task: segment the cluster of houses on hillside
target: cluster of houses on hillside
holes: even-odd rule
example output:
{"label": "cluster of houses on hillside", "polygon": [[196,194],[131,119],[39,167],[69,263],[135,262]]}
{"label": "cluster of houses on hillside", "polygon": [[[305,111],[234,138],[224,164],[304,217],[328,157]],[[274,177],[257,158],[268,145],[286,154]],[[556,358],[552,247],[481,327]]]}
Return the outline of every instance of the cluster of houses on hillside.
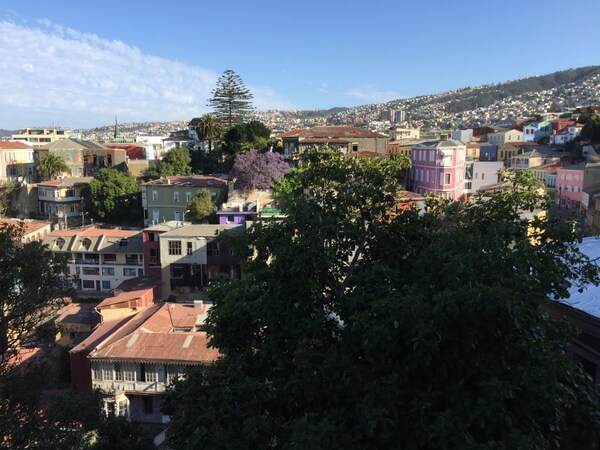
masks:
{"label": "cluster of houses on hillside", "polygon": [[[0,179],[12,179],[24,184],[35,200],[24,204],[24,211],[38,211],[48,222],[26,221],[24,241],[41,240],[54,254],[67,256],[67,272],[80,298],[98,299],[90,306],[70,304],[54,320],[60,332],[56,341],[70,349],[72,384],[78,392],[98,387],[109,393],[104,405],[106,411],[144,422],[164,423],[169,420],[160,413],[159,404],[168,384],[195,365],[208,363],[218,358],[218,352],[208,347],[203,324],[212,301],[204,294],[208,284],[223,277],[241,278],[241,262],[228,238],[242,232],[255,220],[279,214],[267,193],[257,193],[256,197],[237,196],[234,180],[228,175],[169,176],[141,183],[144,229],[129,229],[87,222],[82,212],[81,188],[91,181],[102,166],[139,174],[145,168],[131,161],[156,159],[172,147],[187,146],[198,140],[192,120],[188,128],[165,139],[158,150],[153,143],[143,147],[133,142],[94,143],[71,138],[60,130],[23,130],[18,140],[0,143]],[[401,154],[411,159],[411,166],[404,179],[407,203],[421,203],[425,194],[433,194],[450,199],[467,199],[475,193],[497,188],[501,170],[530,171],[554,194],[557,207],[582,210],[589,225],[600,230],[600,160],[593,146],[584,146],[584,156],[578,161],[564,149],[564,144],[576,138],[582,128],[575,121],[548,117],[543,120],[508,129],[486,127],[456,131],[436,139],[422,135],[421,130],[392,126],[387,135],[356,128],[323,126],[288,131],[280,135],[284,156],[293,163],[297,154],[312,145],[327,144],[341,149],[348,157],[393,157]],[[200,189],[208,189],[218,207],[218,224],[197,225],[186,222],[187,204]],[[46,152],[57,153],[68,163],[72,176],[38,181],[34,162]],[[586,361],[600,368],[600,345],[587,348]],[[65,219],[76,216],[82,220],[73,227]]]}

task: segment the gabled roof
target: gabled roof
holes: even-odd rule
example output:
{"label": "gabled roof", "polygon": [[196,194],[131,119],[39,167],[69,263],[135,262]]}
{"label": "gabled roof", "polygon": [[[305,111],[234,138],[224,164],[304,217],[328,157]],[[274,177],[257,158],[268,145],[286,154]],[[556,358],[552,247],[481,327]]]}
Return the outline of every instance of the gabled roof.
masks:
{"label": "gabled roof", "polygon": [[45,181],[37,184],[38,186],[47,187],[56,187],[54,188],[63,187],[72,187],[78,185],[84,184],[88,184],[95,178],[91,177],[63,177],[58,179]]}
{"label": "gabled roof", "polygon": [[75,139],[65,138],[52,142],[41,147],[41,149],[52,150],[68,150],[91,149],[106,149],[106,147],[101,144],[91,141]]}
{"label": "gabled roof", "polygon": [[206,187],[206,188],[213,187],[224,187],[228,182],[228,180],[214,176],[196,175],[191,175],[189,176],[170,176],[149,181],[142,184],[142,186],[162,187],[166,186],[170,187],[177,186],[201,187],[199,188]]}
{"label": "gabled roof", "polygon": [[87,339],[94,342],[94,348],[88,358],[96,360],[147,363],[152,364],[196,364],[212,362],[219,356],[218,350],[208,347],[208,337],[204,331],[195,331],[197,327],[202,325],[209,305],[196,306],[184,304],[162,303],[143,311],[122,325],[114,327],[103,341],[94,340],[94,334]]}
{"label": "gabled roof", "polygon": [[[43,242],[53,251],[92,252],[136,254],[142,253],[142,232],[139,230],[131,230],[100,228],[93,226],[82,229],[56,230],[48,233]],[[62,248],[59,248],[59,240],[64,239],[64,244]],[[86,249],[85,245],[85,240],[89,240],[89,244]]]}
{"label": "gabled roof", "polygon": [[321,142],[327,142],[333,139],[373,138],[387,138],[389,136],[364,129],[346,126],[316,126],[311,128],[304,128],[291,130],[280,135],[281,138],[298,138],[302,140],[309,139],[317,140]]}
{"label": "gabled roof", "polygon": [[21,141],[0,141],[0,150],[32,150],[32,146],[25,143]]}

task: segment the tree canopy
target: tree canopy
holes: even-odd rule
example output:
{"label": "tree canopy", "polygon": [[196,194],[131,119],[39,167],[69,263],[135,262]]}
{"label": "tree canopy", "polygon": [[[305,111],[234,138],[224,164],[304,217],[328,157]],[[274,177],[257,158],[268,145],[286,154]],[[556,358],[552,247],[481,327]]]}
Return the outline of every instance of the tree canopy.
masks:
{"label": "tree canopy", "polygon": [[136,179],[130,174],[123,173],[115,169],[107,168],[102,168],[97,175],[82,191],[84,202],[85,211],[98,220],[109,221],[113,223],[127,222],[128,223],[137,223],[141,221],[141,200],[140,187]]}
{"label": "tree canopy", "polygon": [[215,115],[227,130],[231,129],[235,125],[242,122],[246,114],[254,109],[251,102],[253,95],[245,85],[241,77],[232,70],[227,70],[217,80],[216,87],[212,92],[213,97],[208,101],[208,105],[212,107]]}
{"label": "tree canopy", "polygon": [[148,171],[150,177],[155,179],[166,176],[183,175],[190,175],[192,172],[190,150],[185,147],[176,147],[169,150],[164,156],[158,165],[151,167]]}
{"label": "tree canopy", "polygon": [[36,164],[36,169],[38,173],[45,173],[52,179],[59,175],[63,173],[69,173],[71,172],[69,167],[61,156],[51,152],[47,152],[44,156],[40,157]]}
{"label": "tree canopy", "polygon": [[550,319],[541,307],[552,297],[566,296],[568,286],[598,280],[597,267],[578,251],[572,226],[555,217],[538,217],[529,222],[521,217],[524,212],[547,204],[534,181],[521,173],[512,180],[515,187],[468,204],[429,199],[425,210],[398,208],[399,187],[394,177],[405,165],[405,160],[347,158],[331,149],[303,153],[300,168],[289,173],[278,184],[278,191],[286,194],[285,219],[254,225],[238,247],[246,257],[243,279],[221,282],[209,292],[214,304],[208,315],[207,330],[223,357],[212,365],[197,368],[170,393],[163,407],[172,417],[168,435],[174,448],[237,448],[428,448],[451,449],[480,448],[586,448],[600,424],[597,393],[582,370],[565,356],[572,330],[562,323]]}
{"label": "tree canopy", "polygon": [[193,223],[204,223],[214,214],[216,209],[210,190],[203,188],[198,191],[192,198],[187,207],[188,213],[186,217]]}
{"label": "tree canopy", "polygon": [[593,143],[600,143],[600,114],[592,114],[586,119],[585,124],[581,131],[580,136],[584,139],[589,139]]}
{"label": "tree canopy", "polygon": [[266,152],[262,153],[255,150],[250,150],[235,157],[233,168],[233,174],[237,179],[237,184],[240,189],[270,189],[275,182],[290,171],[290,167],[281,154],[272,152]]}
{"label": "tree canopy", "polygon": [[213,140],[220,138],[222,133],[222,129],[221,125],[215,116],[211,114],[204,114],[200,119],[199,123],[197,127],[197,131],[199,139],[204,141],[208,141],[209,147],[208,149],[209,153],[212,152],[212,144]]}
{"label": "tree canopy", "polygon": [[248,150],[253,149],[261,151],[266,151],[271,141],[269,141],[271,130],[259,121],[251,121],[246,123],[236,125],[225,133],[221,146],[220,159],[222,163],[222,170],[226,172],[230,171],[233,165],[235,157],[241,153]]}
{"label": "tree canopy", "polygon": [[28,346],[35,345],[40,337],[36,332],[39,326],[46,322],[58,309],[65,305],[65,297],[71,293],[62,280],[66,261],[59,258],[54,259],[50,250],[39,242],[22,243],[23,227],[0,223],[0,377],[9,362],[10,358],[20,346]]}

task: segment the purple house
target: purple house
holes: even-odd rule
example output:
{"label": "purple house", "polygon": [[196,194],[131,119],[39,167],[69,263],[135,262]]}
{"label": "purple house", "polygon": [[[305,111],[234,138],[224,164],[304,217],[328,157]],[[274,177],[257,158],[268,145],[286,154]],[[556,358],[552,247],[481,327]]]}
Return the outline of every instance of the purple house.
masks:
{"label": "purple house", "polygon": [[258,215],[258,201],[251,202],[234,202],[226,204],[223,204],[221,210],[217,211],[217,215],[219,219],[219,224],[244,224],[248,220],[254,220]]}

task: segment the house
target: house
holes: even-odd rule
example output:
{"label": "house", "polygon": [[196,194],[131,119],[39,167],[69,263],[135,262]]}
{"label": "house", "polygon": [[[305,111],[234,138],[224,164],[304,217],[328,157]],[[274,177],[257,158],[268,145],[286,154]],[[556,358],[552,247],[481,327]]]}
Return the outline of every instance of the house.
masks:
{"label": "house", "polygon": [[84,172],[85,176],[97,176],[101,168],[110,168],[125,172],[127,171],[127,152],[125,149],[114,147],[106,147],[104,148],[89,148],[83,149]]}
{"label": "house", "polygon": [[244,224],[248,221],[251,221],[259,215],[259,205],[257,200],[252,202],[230,202],[222,205],[222,207],[216,212],[219,219],[219,224],[223,225],[228,224]]}
{"label": "house", "polygon": [[523,126],[523,139],[522,137],[523,142],[530,142],[535,141],[535,137],[538,130],[538,124],[537,122],[533,122]]}
{"label": "house", "polygon": [[557,132],[557,133],[550,136],[550,143],[559,145],[563,145],[574,140],[581,132],[583,125],[574,123],[567,126]]}
{"label": "house", "polygon": [[411,155],[411,151],[413,146],[424,143],[430,141],[426,139],[419,139],[417,140],[389,141],[387,145],[387,152],[389,156],[397,156],[402,155],[407,157],[410,159]]}
{"label": "house", "polygon": [[[163,156],[169,151],[174,148],[186,148],[195,149],[199,145],[199,141],[193,137],[188,129],[183,130],[179,130],[174,132],[171,132],[169,137],[163,139]],[[195,137],[195,131],[194,134]]]}
{"label": "house", "polygon": [[169,419],[160,413],[160,404],[169,384],[177,378],[184,377],[189,368],[202,364],[209,364],[215,361],[219,354],[217,349],[208,346],[208,338],[203,328],[204,321],[211,304],[199,301],[192,304],[159,303],[136,315],[119,320],[105,322],[87,339],[71,351],[71,365],[78,388],[84,387],[88,379],[92,388],[100,389],[109,394],[103,405],[106,413],[127,417],[132,421],[165,424]]}
{"label": "house", "polygon": [[213,200],[217,207],[225,201],[233,190],[233,180],[219,176],[199,175],[192,175],[188,176],[171,176],[149,181],[141,185],[142,205],[144,212],[144,225],[149,225],[171,220],[183,221],[187,207],[193,196],[203,189],[208,189],[211,193]]}
{"label": "house", "polygon": [[[498,161],[498,146],[490,145],[486,143],[479,143],[479,161]],[[467,153],[469,149],[467,146]]]}
{"label": "house", "polygon": [[558,161],[547,163],[535,166],[529,168],[529,171],[533,173],[536,178],[544,183],[548,192],[555,192],[556,190],[557,172],[558,168],[562,166],[562,163]]}
{"label": "house", "polygon": [[559,207],[569,209],[579,209],[582,201],[582,194],[585,189],[600,182],[600,163],[584,162],[578,164],[557,168],[557,193],[556,202]]}
{"label": "house", "polygon": [[0,225],[8,225],[18,227],[23,227],[23,235],[21,239],[22,243],[27,243],[37,241],[42,242],[46,235],[52,231],[52,222],[28,219],[0,218]]}
{"label": "house", "polygon": [[419,194],[432,193],[449,199],[458,200],[463,194],[464,187],[466,147],[462,142],[451,140],[444,141],[432,141],[417,145],[412,148],[411,155],[412,164],[411,171],[411,177],[412,191]]}
{"label": "house", "polygon": [[552,135],[553,128],[551,122],[547,120],[543,120],[543,121],[537,123],[538,127],[537,130],[535,134],[535,141],[539,141],[543,139],[548,138]]}
{"label": "house", "polygon": [[585,220],[585,224],[590,234],[596,235],[600,235],[600,183],[584,188],[582,194],[581,207]]}
{"label": "house", "polygon": [[389,128],[389,139],[392,141],[396,140],[400,141],[408,139],[411,140],[416,140],[420,139],[420,128],[412,128],[402,127],[398,125],[395,125]]}
{"label": "house", "polygon": [[353,152],[366,151],[387,155],[387,150],[388,136],[368,130],[345,126],[317,126],[310,128],[295,129],[284,133],[280,135],[283,143],[284,157],[291,158],[294,153],[301,153],[306,149],[312,146],[317,146],[327,144],[331,147],[335,147],[341,149],[343,153],[349,154]]}
{"label": "house", "polygon": [[[567,320],[577,327],[579,333],[572,344],[570,350],[570,356],[581,364],[584,370],[589,374],[596,384],[600,384],[600,288],[590,283],[581,292],[576,285],[569,288],[569,297],[548,302],[544,306],[553,316]],[[579,250],[592,260],[600,259],[600,239],[596,237],[586,237],[579,246]]]}
{"label": "house", "polygon": [[71,131],[58,128],[22,128],[18,133],[11,136],[11,140],[28,142],[34,148],[39,148],[43,146],[54,142],[61,139],[65,139],[69,137]]}
{"label": "house", "polygon": [[36,149],[37,160],[49,152],[53,153],[61,157],[65,162],[69,168],[71,177],[80,177],[85,176],[84,163],[86,153],[85,150],[92,151],[107,150],[104,146],[95,142],[76,139],[65,138],[47,144]]}
{"label": "house", "polygon": [[54,321],[57,329],[57,334],[56,339],[57,343],[63,347],[73,347],[89,336],[100,322],[101,318],[100,314],[95,309],[96,303],[69,303],[58,315]]}
{"label": "house", "polygon": [[524,147],[528,150],[512,157],[510,167],[515,171],[524,170],[528,170],[533,167],[554,162],[560,162],[561,157],[555,150],[544,146],[537,146],[531,149]]}
{"label": "house", "polygon": [[93,177],[66,177],[42,182],[38,184],[38,212],[51,219],[60,219],[66,222],[68,218],[83,217],[83,199],[81,195],[82,189],[90,183]]}
{"label": "house", "polygon": [[[220,233],[239,233],[246,229],[244,225],[194,225],[176,226],[177,222],[166,223],[172,230],[157,234],[159,245],[158,256],[161,270],[163,299],[173,295],[194,293],[202,291],[207,284],[224,276],[240,279],[241,273],[240,259]],[[165,223],[146,229],[149,233],[164,227]]]}
{"label": "house", "polygon": [[19,141],[0,141],[0,181],[22,182],[31,183],[35,180],[34,169],[34,151],[30,144]]}
{"label": "house", "polygon": [[465,143],[470,142],[473,140],[473,129],[464,129],[462,130],[457,130],[453,131],[451,135],[451,139]]}
{"label": "house", "polygon": [[536,148],[537,144],[533,143],[525,142],[513,142],[502,144],[497,147],[498,160],[503,161],[506,167],[510,167],[513,156],[523,153],[524,151],[528,151]]}
{"label": "house", "polygon": [[161,296],[161,284],[160,279],[144,276],[126,280],[116,288],[112,290],[113,296],[106,298],[96,305],[95,309],[102,317],[102,322],[117,320],[134,315],[154,305]]}
{"label": "house", "polygon": [[95,226],[89,226],[82,229],[58,230],[52,232],[47,235],[43,242],[53,252],[57,254],[65,254],[69,257],[67,263],[68,273],[72,278],[76,289],[83,292],[108,292],[122,284],[125,280],[144,275],[143,268],[142,233],[136,230],[111,229],[99,228]]}
{"label": "house", "polygon": [[511,130],[503,130],[488,134],[487,139],[490,144],[495,145],[500,145],[513,142],[523,142],[523,133],[515,129]]}
{"label": "house", "polygon": [[504,168],[502,161],[475,161],[471,163],[470,174],[470,186],[466,185],[466,189],[465,193],[470,194],[477,193],[483,186],[493,184],[499,182],[499,172]]}

